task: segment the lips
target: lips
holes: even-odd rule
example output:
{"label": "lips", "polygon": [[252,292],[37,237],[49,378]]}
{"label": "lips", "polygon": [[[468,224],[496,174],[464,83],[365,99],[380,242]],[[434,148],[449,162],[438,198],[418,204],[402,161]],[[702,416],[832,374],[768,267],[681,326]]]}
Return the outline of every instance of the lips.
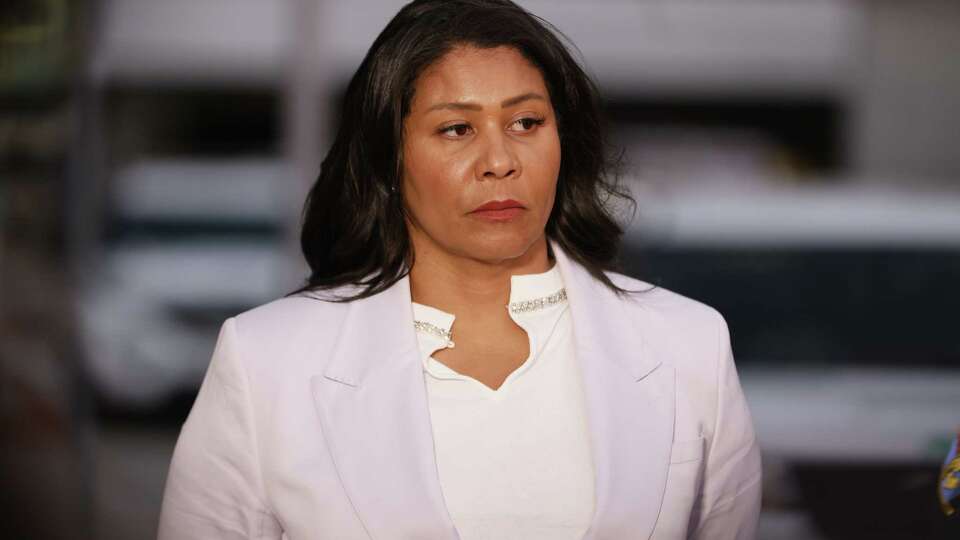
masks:
{"label": "lips", "polygon": [[525,206],[521,203],[511,199],[499,201],[490,201],[474,209],[471,214],[477,217],[489,220],[498,221],[504,221],[514,218],[525,210]]}
{"label": "lips", "polygon": [[502,210],[513,208],[518,208],[523,209],[524,205],[517,201],[509,199],[508,200],[498,201],[490,201],[476,208],[473,212],[493,211]]}

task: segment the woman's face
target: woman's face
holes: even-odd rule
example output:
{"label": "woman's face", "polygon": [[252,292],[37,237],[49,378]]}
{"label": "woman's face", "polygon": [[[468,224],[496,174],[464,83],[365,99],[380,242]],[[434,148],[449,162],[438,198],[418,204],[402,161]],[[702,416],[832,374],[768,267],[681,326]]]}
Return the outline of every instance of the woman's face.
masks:
{"label": "woman's face", "polygon": [[502,47],[486,49],[464,46],[454,49],[424,71],[415,84],[415,91],[404,126],[403,163],[403,192],[414,249],[418,255],[439,250],[446,254],[492,263],[520,257],[537,242],[543,242],[545,226],[553,206],[561,159],[560,142],[550,97],[540,72],[514,48]]}

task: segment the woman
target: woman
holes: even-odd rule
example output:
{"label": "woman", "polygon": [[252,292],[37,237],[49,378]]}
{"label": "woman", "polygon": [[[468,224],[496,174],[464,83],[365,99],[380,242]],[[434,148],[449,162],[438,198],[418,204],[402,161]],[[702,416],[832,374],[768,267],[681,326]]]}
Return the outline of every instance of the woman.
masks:
{"label": "woman", "polygon": [[350,84],[338,134],[306,203],[301,245],[312,272],[305,288],[225,321],[206,378],[178,442],[168,478],[160,526],[161,539],[316,538],[519,539],[752,538],[759,509],[760,462],[750,418],[733,364],[726,325],[716,310],[610,271],[621,232],[605,205],[615,193],[605,179],[604,148],[593,86],[558,39],[537,19],[507,0],[417,0],[404,7],[377,38]]}

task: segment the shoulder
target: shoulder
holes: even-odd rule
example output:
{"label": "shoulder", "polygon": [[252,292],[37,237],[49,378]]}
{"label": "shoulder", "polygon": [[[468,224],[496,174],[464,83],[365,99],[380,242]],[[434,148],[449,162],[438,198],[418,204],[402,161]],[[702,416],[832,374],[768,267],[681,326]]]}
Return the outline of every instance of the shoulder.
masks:
{"label": "shoulder", "polygon": [[250,337],[267,338],[279,334],[291,335],[309,329],[314,330],[325,325],[319,324],[342,317],[349,304],[345,302],[336,302],[312,295],[300,294],[293,296],[278,298],[234,315],[239,331]]}
{"label": "shoulder", "polygon": [[607,271],[608,276],[614,284],[628,292],[620,297],[630,316],[643,320],[647,324],[655,324],[663,329],[683,330],[689,337],[690,333],[715,335],[719,332],[724,334],[728,331],[725,319],[717,309],[700,301],[683,295],[672,290],[621,274]]}
{"label": "shoulder", "polygon": [[619,302],[623,307],[622,313],[641,340],[645,353],[676,369],[686,388],[693,393],[701,393],[704,397],[713,395],[721,372],[729,368],[728,364],[732,362],[730,351],[729,330],[725,320],[718,310],[702,302],[665,288],[618,274],[607,274],[615,284],[629,292],[620,296]]}
{"label": "shoulder", "polygon": [[231,318],[235,327],[236,348],[241,361],[251,369],[266,367],[272,369],[293,367],[298,364],[324,357],[323,346],[333,346],[344,322],[350,302],[333,302],[330,296],[322,297],[315,294],[299,294],[291,296],[279,298],[244,311]]}

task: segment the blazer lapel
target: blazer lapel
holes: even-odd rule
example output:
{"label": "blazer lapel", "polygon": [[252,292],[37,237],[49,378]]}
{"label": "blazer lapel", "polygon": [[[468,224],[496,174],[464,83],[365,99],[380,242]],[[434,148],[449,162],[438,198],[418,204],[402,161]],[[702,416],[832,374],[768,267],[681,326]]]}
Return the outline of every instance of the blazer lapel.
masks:
{"label": "blazer lapel", "polygon": [[628,310],[627,303],[634,300],[619,297],[595,279],[581,266],[570,260],[557,245],[553,244],[553,251],[567,290],[573,323],[577,359],[581,370],[595,470],[595,515],[584,540],[600,540],[650,538],[656,523],[664,493],[674,430],[674,369],[660,364],[661,354],[643,334],[642,315],[639,309]]}
{"label": "blazer lapel", "polygon": [[404,278],[389,289],[372,297],[351,302],[339,340],[323,374],[312,377],[311,383],[322,431],[345,490],[370,538],[430,538],[454,540],[459,538],[443,500],[437,468],[425,386],[413,325],[408,279]]}

